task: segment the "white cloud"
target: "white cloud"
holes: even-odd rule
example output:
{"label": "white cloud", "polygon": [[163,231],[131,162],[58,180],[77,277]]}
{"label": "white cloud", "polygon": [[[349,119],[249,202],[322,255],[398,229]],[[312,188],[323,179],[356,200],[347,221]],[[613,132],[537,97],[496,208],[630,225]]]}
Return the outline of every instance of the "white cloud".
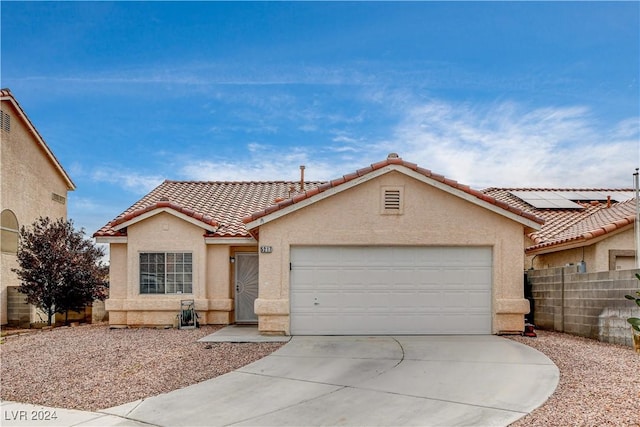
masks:
{"label": "white cloud", "polygon": [[402,117],[388,133],[371,139],[368,127],[331,128],[326,135],[327,143],[310,147],[285,147],[252,142],[239,157],[187,160],[179,170],[185,179],[208,180],[298,180],[300,164],[306,164],[305,177],[312,180],[326,180],[338,177],[385,158],[391,152],[396,152],[406,160],[476,188],[491,187],[630,187],[632,173],[640,163],[639,127],[637,118],[623,120],[613,125],[603,126],[589,107],[572,106],[532,108],[516,102],[498,102],[490,104],[478,104],[432,100],[417,102],[408,94],[395,93],[389,101],[394,107],[394,115]]}
{"label": "white cloud", "polygon": [[129,191],[139,194],[145,194],[163,182],[164,177],[157,175],[145,175],[138,172],[128,170],[109,167],[103,167],[95,170],[91,175],[92,180],[99,182],[104,182],[117,185]]}
{"label": "white cloud", "polygon": [[613,129],[597,129],[589,109],[584,107],[550,107],[527,110],[524,106],[513,103],[504,103],[487,106],[476,106],[433,101],[412,107],[407,113],[406,117],[396,128],[392,137],[385,141],[387,147],[395,147],[405,159],[464,183],[480,188],[488,186],[597,187],[628,186],[629,178],[638,161],[638,133],[633,121],[623,121]]}

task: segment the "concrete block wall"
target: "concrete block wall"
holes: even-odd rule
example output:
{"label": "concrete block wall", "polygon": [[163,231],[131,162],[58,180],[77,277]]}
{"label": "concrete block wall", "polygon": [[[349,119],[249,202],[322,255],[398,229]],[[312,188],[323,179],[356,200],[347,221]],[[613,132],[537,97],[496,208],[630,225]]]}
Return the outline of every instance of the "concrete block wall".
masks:
{"label": "concrete block wall", "polygon": [[7,291],[8,298],[7,305],[7,325],[24,328],[29,328],[31,320],[31,306],[27,304],[27,300],[26,295],[18,292],[18,287],[14,286],[8,286]]}
{"label": "concrete block wall", "polygon": [[564,332],[612,343],[632,346],[631,329],[626,319],[633,316],[640,317],[640,308],[624,298],[624,294],[634,294],[640,287],[640,283],[635,276],[640,270],[622,270],[593,273],[577,273],[577,266],[539,270],[531,270],[527,272],[528,279],[532,287],[532,292],[535,303],[534,324],[542,329]]}

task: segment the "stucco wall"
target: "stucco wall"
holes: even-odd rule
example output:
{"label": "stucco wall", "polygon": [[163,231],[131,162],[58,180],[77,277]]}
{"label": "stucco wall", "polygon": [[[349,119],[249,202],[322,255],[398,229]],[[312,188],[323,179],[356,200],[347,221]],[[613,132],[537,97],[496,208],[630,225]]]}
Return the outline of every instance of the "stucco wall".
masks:
{"label": "stucco wall", "polygon": [[560,251],[537,255],[534,260],[531,255],[527,257],[526,270],[532,266],[531,261],[533,259],[533,267],[536,269],[544,269],[558,267],[563,267],[569,265],[576,265],[583,259],[586,263],[587,272],[593,272],[608,271],[610,268],[609,264],[610,250],[621,250],[634,251],[634,240],[633,227],[629,226],[621,231],[605,235],[605,238],[583,247],[573,248]]}
{"label": "stucco wall", "polygon": [[[260,255],[260,280],[259,297],[256,301],[256,311],[259,316],[259,328],[262,332],[290,334],[289,315],[289,253],[291,245],[380,245],[491,246],[493,250],[493,332],[524,330],[523,316],[528,310],[528,301],[523,299],[522,275],[524,235],[523,225],[398,172],[393,171],[260,226],[260,245],[272,246],[274,252]],[[381,215],[381,186],[402,186],[404,191],[404,213],[400,215]]]}
{"label": "stucco wall", "polygon": [[[17,218],[19,227],[31,225],[38,217],[67,218],[67,184],[52,162],[45,153],[11,104],[6,101],[2,101],[2,110],[11,116],[11,131],[0,130],[1,147],[0,152],[0,211],[7,209],[11,210]],[[7,323],[7,286],[19,286],[18,278],[10,269],[18,267],[16,254],[1,253],[0,260],[1,324]],[[66,199],[63,204],[52,199],[52,192]],[[32,311],[32,321],[37,321],[35,311]]]}
{"label": "stucco wall", "polygon": [[[235,248],[228,245],[206,245],[203,235],[203,229],[171,214],[163,212],[131,225],[127,229],[127,243],[111,243],[110,248],[110,296],[106,303],[106,308],[109,312],[109,323],[114,326],[139,325],[175,325],[181,299],[194,299],[201,324],[228,324],[232,322],[234,308],[231,284],[232,280],[230,258],[235,251],[256,251],[251,247]],[[193,294],[140,294],[139,277],[139,254],[143,252],[191,252],[193,256]]]}

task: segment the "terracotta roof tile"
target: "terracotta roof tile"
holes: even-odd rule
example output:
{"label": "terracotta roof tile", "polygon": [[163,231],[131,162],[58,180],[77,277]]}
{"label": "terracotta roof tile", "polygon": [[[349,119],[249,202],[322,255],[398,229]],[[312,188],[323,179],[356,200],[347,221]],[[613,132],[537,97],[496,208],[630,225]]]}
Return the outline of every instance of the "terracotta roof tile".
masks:
{"label": "terracotta roof tile", "polygon": [[586,241],[616,231],[633,223],[635,212],[635,199],[619,202],[612,201],[609,208],[606,203],[598,201],[581,202],[582,209],[537,209],[511,193],[512,191],[559,192],[583,192],[592,191],[606,193],[624,192],[628,193],[634,191],[630,189],[613,189],[591,188],[587,189],[535,188],[490,188],[483,191],[485,193],[536,216],[546,220],[541,230],[529,234],[529,237],[535,244],[525,249],[529,252],[535,251],[574,242]]}
{"label": "terracotta roof tile", "polygon": [[406,162],[398,157],[390,157],[385,160],[327,182],[306,182],[302,192],[299,182],[274,181],[268,182],[217,182],[195,181],[168,181],[164,182],[94,234],[95,237],[126,236],[126,230],[115,230],[120,225],[146,213],[162,208],[172,209],[217,229],[209,235],[216,237],[251,237],[246,224],[339,186],[389,165],[400,165],[479,199],[532,221],[542,224],[545,221],[535,214],[507,201],[492,196],[420,167],[414,163]]}
{"label": "terracotta roof tile", "polygon": [[[480,191],[471,189],[469,186],[461,184],[456,181],[434,173],[427,169],[421,168],[415,163],[406,162],[398,157],[390,157],[383,161],[377,162],[367,167],[359,169],[356,172],[347,174],[342,177],[319,185],[311,190],[307,190],[302,194],[295,195],[292,200],[292,204],[298,203],[306,199],[328,190],[339,186],[389,165],[402,165],[425,176],[436,180],[447,185],[471,195],[479,199],[532,221],[542,224],[544,220],[531,213],[526,212],[519,208],[486,195]],[[256,220],[272,212],[260,211],[247,216],[242,220],[245,224]]]}
{"label": "terracotta roof tile", "polygon": [[[300,186],[298,182],[275,181],[271,182],[217,182],[195,181],[171,181],[167,180],[96,232],[94,237],[111,237],[126,236],[126,230],[117,231],[115,227],[136,217],[160,208],[172,209],[218,229],[212,236],[227,237],[251,237],[241,219],[254,212],[261,211],[270,206],[276,205],[282,208],[294,202],[291,195],[301,195],[305,197],[304,193],[299,193]],[[318,186],[322,182],[305,182],[305,188],[312,189]],[[292,187],[294,192],[289,192]]]}

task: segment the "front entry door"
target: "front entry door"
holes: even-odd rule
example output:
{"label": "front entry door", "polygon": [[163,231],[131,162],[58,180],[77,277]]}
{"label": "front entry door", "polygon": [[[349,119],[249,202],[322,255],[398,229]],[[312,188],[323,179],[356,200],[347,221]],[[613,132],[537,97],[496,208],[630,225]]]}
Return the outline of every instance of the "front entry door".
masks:
{"label": "front entry door", "polygon": [[235,317],[236,323],[256,323],[258,319],[254,311],[254,302],[258,295],[258,253],[235,253]]}

